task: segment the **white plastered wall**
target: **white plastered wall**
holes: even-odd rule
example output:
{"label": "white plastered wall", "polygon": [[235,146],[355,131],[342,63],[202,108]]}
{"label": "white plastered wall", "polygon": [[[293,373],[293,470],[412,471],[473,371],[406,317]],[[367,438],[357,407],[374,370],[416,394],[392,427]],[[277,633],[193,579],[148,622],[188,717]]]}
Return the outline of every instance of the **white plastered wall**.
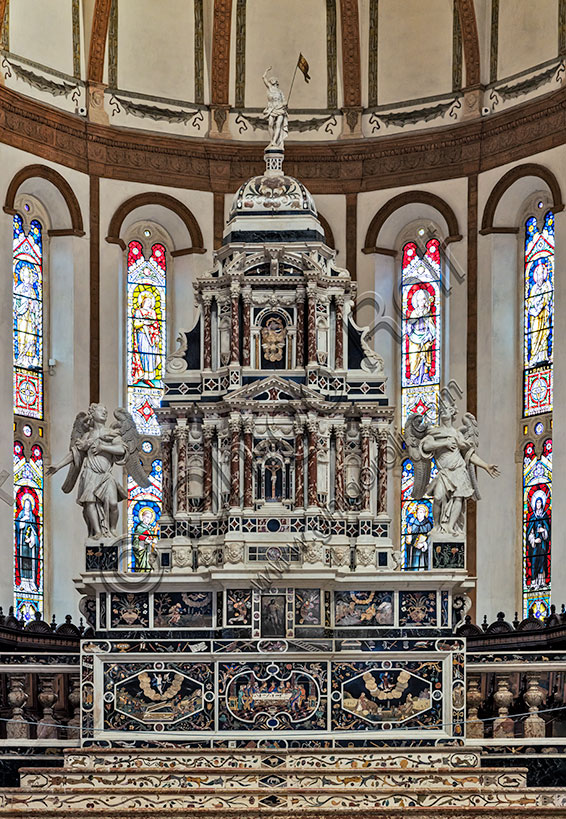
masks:
{"label": "white plastered wall", "polygon": [[[68,452],[70,432],[77,412],[88,407],[89,391],[89,262],[87,237],[62,236],[49,238],[47,279],[49,308],[44,359],[55,358],[57,362],[53,375],[45,375],[47,402],[48,450],[54,463]],[[60,622],[68,612],[77,620],[79,595],[74,591],[73,579],[82,571],[84,563],[84,525],[81,513],[72,495],[65,495],[59,490],[66,471],[62,471],[45,482],[46,517],[45,548],[45,612],[48,617],[55,613]],[[0,471],[7,470],[11,475],[1,487],[11,493],[12,459],[12,397],[11,354],[7,351],[0,364]],[[0,331],[4,350],[12,351],[12,303],[11,259],[12,245],[12,217],[0,211],[0,253],[3,259],[2,300],[0,307]],[[40,179],[29,179],[20,188],[20,193],[34,195],[48,212],[52,228],[70,227],[70,216],[61,195],[50,183]],[[0,603],[5,607],[12,604],[13,525],[11,504],[0,502],[0,532],[5,570],[0,573]],[[7,188],[13,177],[21,168],[38,162],[37,157],[2,144],[0,150],[0,197],[4,200]],[[46,162],[40,163],[56,169],[70,184],[78,200],[84,223],[88,222],[88,179],[80,173]]]}

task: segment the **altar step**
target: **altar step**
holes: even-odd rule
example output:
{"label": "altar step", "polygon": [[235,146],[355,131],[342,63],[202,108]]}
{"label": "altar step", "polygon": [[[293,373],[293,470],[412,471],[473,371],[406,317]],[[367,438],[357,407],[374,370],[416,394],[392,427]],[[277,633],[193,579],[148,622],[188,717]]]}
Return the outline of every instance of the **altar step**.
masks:
{"label": "altar step", "polygon": [[21,788],[25,790],[45,790],[51,793],[72,790],[84,790],[148,788],[170,790],[194,789],[221,790],[293,790],[330,789],[348,790],[360,788],[375,789],[439,789],[464,788],[468,791],[497,790],[519,788],[526,788],[526,770],[501,768],[480,769],[422,768],[404,772],[397,768],[359,769],[327,768],[322,771],[309,770],[259,768],[253,771],[236,771],[224,768],[177,768],[173,771],[153,768],[137,768],[126,771],[112,768],[98,768],[94,771],[61,770],[52,768],[30,768],[21,773]]}
{"label": "altar step", "polygon": [[355,749],[333,750],[239,750],[134,749],[87,749],[66,751],[64,768],[35,768],[21,769],[21,788],[0,789],[0,819],[38,816],[47,819],[84,816],[117,819],[137,817],[160,819],[198,814],[215,819],[258,819],[264,815],[274,819],[289,819],[299,814],[304,819],[327,815],[344,818],[352,814],[363,819],[384,819],[390,816],[430,819],[440,816],[461,819],[470,815],[503,819],[536,813],[538,817],[566,815],[566,790],[527,788],[525,769],[480,768],[478,752],[452,748],[413,751],[406,749],[376,750]]}

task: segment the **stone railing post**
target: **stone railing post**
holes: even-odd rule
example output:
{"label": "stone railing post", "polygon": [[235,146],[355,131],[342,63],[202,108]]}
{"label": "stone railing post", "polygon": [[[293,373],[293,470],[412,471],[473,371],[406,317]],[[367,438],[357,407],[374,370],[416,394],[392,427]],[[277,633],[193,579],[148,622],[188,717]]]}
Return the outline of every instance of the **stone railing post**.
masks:
{"label": "stone railing post", "polygon": [[7,721],[6,732],[7,739],[28,739],[30,736],[30,726],[23,713],[26,703],[28,699],[28,695],[25,690],[25,675],[9,674],[9,681],[10,689],[8,695],[8,702],[12,710],[12,717]]}
{"label": "stone railing post", "polygon": [[484,729],[483,722],[478,719],[478,714],[479,708],[482,702],[482,695],[479,686],[480,680],[471,676],[468,680],[467,695],[466,699],[468,708],[468,716],[466,730],[466,738],[475,739],[484,739]]}
{"label": "stone railing post", "polygon": [[514,724],[513,720],[509,715],[509,709],[513,702],[513,694],[509,687],[509,674],[505,674],[497,676],[497,688],[494,694],[494,702],[498,710],[498,717],[494,720],[493,729],[493,734],[494,738],[512,738],[514,735]]}
{"label": "stone railing post", "polygon": [[41,687],[38,699],[41,706],[43,715],[41,720],[37,723],[37,739],[57,739],[59,730],[55,716],[53,707],[57,699],[57,695],[54,690],[54,675],[40,676],[40,683]]}
{"label": "stone railing post", "polygon": [[524,699],[529,709],[529,713],[524,722],[524,736],[527,738],[544,737],[546,724],[543,718],[539,716],[538,711],[544,700],[544,692],[539,684],[540,676],[538,671],[529,671],[527,674],[527,690],[524,695]]}

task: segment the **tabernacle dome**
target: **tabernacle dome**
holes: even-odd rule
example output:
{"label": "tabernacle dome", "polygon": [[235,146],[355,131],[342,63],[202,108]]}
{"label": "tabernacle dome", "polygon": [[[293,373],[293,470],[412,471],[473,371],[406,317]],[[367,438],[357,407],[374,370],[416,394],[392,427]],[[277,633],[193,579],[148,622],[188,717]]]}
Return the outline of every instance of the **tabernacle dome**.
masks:
{"label": "tabernacle dome", "polygon": [[543,815],[566,811],[566,573],[560,522],[566,506],[566,438],[562,438],[564,247],[566,2],[560,0],[173,0],[0,0],[0,186],[3,198],[0,250],[10,268],[2,305],[0,516],[6,567],[0,576],[1,816],[201,813],[210,817],[326,815],[449,817]]}

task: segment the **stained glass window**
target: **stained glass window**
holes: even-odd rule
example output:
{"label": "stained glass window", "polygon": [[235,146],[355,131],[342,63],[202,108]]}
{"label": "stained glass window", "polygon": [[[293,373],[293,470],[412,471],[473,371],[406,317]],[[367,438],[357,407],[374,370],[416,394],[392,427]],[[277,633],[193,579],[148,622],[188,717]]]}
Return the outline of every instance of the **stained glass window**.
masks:
{"label": "stained glass window", "polygon": [[13,306],[14,410],[17,414],[39,419],[43,418],[43,287],[42,264],[42,228],[37,219],[31,222],[29,230],[25,231],[23,221],[20,215],[16,214],[13,220]]}
{"label": "stained glass window", "polygon": [[[148,259],[144,255],[140,241],[129,242],[127,261],[127,380],[128,406],[141,435],[160,435],[160,430],[155,411],[161,402],[166,350],[166,252],[163,244],[153,244]],[[159,522],[162,495],[161,486],[161,461],[153,460],[150,478],[151,485],[144,489],[137,486],[130,478],[128,485],[128,527],[132,538],[131,567],[132,571],[148,571],[150,567],[149,560],[155,541],[159,536]]]}
{"label": "stained glass window", "polygon": [[32,619],[36,611],[42,612],[44,585],[43,528],[44,503],[43,498],[43,454],[40,445],[32,445],[30,458],[25,457],[23,443],[14,441],[14,487],[15,491],[14,514],[14,571],[15,605],[18,618]]}
{"label": "stained glass window", "polygon": [[552,440],[546,439],[542,445],[542,449],[538,456],[534,444],[530,442],[524,447],[523,472],[523,584],[524,617],[530,612],[539,617],[545,617],[550,613],[551,527],[552,504],[551,500],[552,466]]}
{"label": "stained glass window", "polygon": [[[401,410],[403,428],[409,413],[418,412],[432,422],[437,420],[440,386],[441,319],[440,302],[441,271],[439,241],[434,238],[427,242],[425,251],[422,255],[414,242],[407,243],[403,248],[401,282],[402,298]],[[405,459],[402,469],[401,488],[401,537],[404,569],[416,571],[430,568],[430,552],[429,533],[433,527],[432,502],[429,498],[413,498],[414,474],[413,465],[410,459]]]}
{"label": "stained glass window", "polygon": [[22,216],[16,214],[13,218],[13,254],[12,259],[13,281],[13,396],[16,421],[22,416],[31,420],[20,426],[25,437],[14,442],[14,562],[13,567],[15,611],[18,617],[30,621],[36,612],[43,613],[44,577],[44,490],[43,449],[33,440],[43,435],[43,427],[37,424],[44,416],[43,343],[44,319],[43,244],[42,227],[39,221],[33,219],[26,230]]}
{"label": "stained glass window", "polygon": [[523,341],[524,369],[524,416],[531,416],[552,411],[553,389],[552,378],[554,307],[554,214],[549,211],[540,230],[535,216],[526,220],[524,291],[524,337]]}

